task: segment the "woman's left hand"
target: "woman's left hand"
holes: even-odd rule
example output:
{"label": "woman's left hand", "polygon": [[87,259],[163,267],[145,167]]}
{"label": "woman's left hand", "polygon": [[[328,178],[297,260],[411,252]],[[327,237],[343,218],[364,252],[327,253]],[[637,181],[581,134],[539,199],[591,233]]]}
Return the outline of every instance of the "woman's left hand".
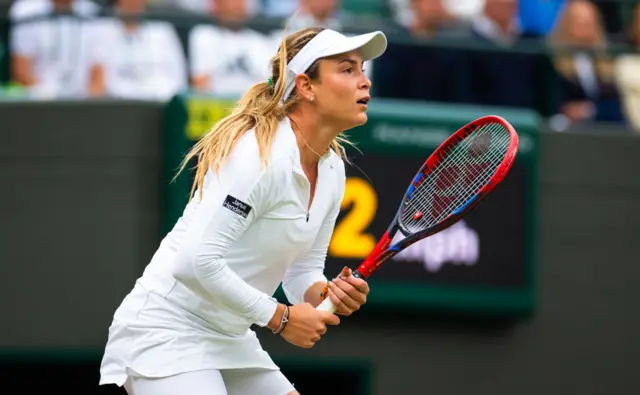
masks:
{"label": "woman's left hand", "polygon": [[351,269],[345,267],[337,278],[329,282],[328,287],[328,294],[336,308],[336,314],[348,316],[359,309],[366,302],[369,291],[369,287],[366,281],[362,279],[353,276]]}

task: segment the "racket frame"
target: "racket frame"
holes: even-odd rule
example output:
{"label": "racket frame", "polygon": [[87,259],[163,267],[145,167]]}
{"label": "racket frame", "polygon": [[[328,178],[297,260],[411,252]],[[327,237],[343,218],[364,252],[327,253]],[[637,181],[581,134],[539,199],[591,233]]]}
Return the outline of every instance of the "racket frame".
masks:
{"label": "racket frame", "polygon": [[[511,124],[502,117],[495,115],[489,115],[474,120],[451,135],[431,154],[413,178],[390,225],[371,252],[353,273],[355,277],[366,278],[376,271],[383,263],[411,245],[425,238],[441,231],[453,225],[475,208],[504,178],[509,171],[517,155],[519,140],[517,133]],[[499,123],[510,133],[510,142],[505,157],[496,171],[485,185],[463,205],[443,220],[429,228],[418,232],[412,233],[405,228],[400,220],[404,204],[426,175],[436,168],[437,166],[455,146],[479,128],[490,123]],[[391,246],[391,243],[398,230],[405,236],[402,240]]]}

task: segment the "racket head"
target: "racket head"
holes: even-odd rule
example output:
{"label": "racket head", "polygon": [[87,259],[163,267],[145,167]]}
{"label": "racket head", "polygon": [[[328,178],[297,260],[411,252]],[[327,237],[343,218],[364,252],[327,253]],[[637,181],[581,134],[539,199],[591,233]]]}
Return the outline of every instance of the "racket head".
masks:
{"label": "racket head", "polygon": [[[455,132],[432,153],[413,178],[391,225],[372,254],[357,269],[364,277],[368,277],[386,260],[416,242],[451,226],[470,212],[505,178],[512,166],[518,152],[519,138],[513,126],[501,116],[490,115],[476,119]],[[397,229],[406,237],[394,245],[389,245]]]}
{"label": "racket head", "polygon": [[452,225],[472,210],[503,180],[510,170],[518,152],[519,138],[513,126],[503,118],[495,115],[491,115],[477,119],[458,130],[440,145],[429,157],[411,181],[396,217],[399,229],[406,237],[412,235],[424,238]]}

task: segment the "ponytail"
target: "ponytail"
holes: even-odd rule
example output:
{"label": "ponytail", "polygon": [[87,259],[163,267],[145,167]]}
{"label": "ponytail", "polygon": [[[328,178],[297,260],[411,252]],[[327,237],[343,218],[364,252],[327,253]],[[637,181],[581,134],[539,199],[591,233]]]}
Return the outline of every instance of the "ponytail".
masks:
{"label": "ponytail", "polygon": [[[306,28],[290,35],[283,40],[277,55],[271,59],[272,69],[272,76],[269,80],[255,84],[244,94],[230,114],[216,124],[192,147],[183,160],[176,177],[181,173],[192,159],[196,158],[198,162],[195,176],[192,186],[190,196],[194,196],[196,190],[200,189],[200,196],[202,198],[204,179],[209,169],[217,172],[228,158],[237,143],[246,132],[253,129],[257,140],[261,161],[266,165],[268,161],[268,155],[280,123],[299,99],[294,93],[283,105],[281,101],[285,87],[286,66],[297,53],[324,28]],[[341,143],[350,143],[343,137],[338,137],[331,142],[331,146],[340,158],[346,158],[345,151]],[[317,62],[306,72],[312,79],[317,75]]]}

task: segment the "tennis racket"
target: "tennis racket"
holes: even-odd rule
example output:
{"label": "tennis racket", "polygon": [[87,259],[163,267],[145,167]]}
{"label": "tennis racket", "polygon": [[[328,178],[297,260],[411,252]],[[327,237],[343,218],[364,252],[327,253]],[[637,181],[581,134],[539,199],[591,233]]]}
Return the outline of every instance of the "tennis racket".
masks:
{"label": "tennis racket", "polygon": [[[370,254],[352,274],[356,277],[366,279],[388,260],[411,245],[456,223],[472,210],[505,178],[513,163],[518,151],[519,138],[514,128],[504,119],[498,116],[485,116],[471,122],[454,133],[435,150],[422,166],[412,180],[393,220]],[[336,308],[325,292],[325,299],[317,308],[324,311],[335,312]],[[401,232],[404,238],[391,246],[391,242],[397,232]]]}

